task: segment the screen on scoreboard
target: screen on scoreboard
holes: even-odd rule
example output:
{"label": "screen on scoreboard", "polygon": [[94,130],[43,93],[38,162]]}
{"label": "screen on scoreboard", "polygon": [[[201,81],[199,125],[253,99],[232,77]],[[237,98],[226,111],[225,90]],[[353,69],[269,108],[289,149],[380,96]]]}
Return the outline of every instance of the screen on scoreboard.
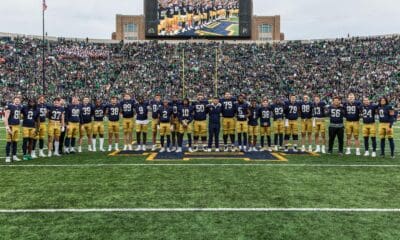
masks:
{"label": "screen on scoreboard", "polygon": [[230,38],[251,37],[251,32],[252,0],[145,0],[145,7],[146,31],[146,37],[151,38]]}

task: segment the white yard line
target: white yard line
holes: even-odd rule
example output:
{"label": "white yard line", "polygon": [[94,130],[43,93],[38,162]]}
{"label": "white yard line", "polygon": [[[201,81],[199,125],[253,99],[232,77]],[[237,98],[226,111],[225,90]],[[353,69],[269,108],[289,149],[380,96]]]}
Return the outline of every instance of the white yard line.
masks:
{"label": "white yard line", "polygon": [[171,163],[149,164],[144,163],[132,164],[113,164],[108,164],[42,164],[16,165],[12,164],[8,165],[0,165],[0,168],[39,168],[43,167],[66,168],[82,168],[105,167],[167,167],[171,166],[188,167],[266,167],[270,168],[281,167],[287,168],[292,167],[311,167],[342,168],[400,168],[400,163],[399,165],[391,164],[393,165],[367,164],[309,164],[290,164],[286,163],[282,164],[260,164],[256,163],[236,164],[205,164],[183,164],[179,163],[175,164]]}
{"label": "white yard line", "polygon": [[389,213],[400,213],[400,208],[385,209],[387,208],[88,208],[84,209],[76,208],[68,208],[66,209],[0,209],[0,213],[95,213],[130,212],[349,212],[380,213],[384,212]]}

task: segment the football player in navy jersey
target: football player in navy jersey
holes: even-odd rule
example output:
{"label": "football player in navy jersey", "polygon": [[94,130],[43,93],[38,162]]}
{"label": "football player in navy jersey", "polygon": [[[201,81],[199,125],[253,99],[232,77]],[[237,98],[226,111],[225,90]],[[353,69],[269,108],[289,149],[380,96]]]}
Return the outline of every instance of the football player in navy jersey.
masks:
{"label": "football player in navy jersey", "polygon": [[379,134],[381,141],[380,143],[381,147],[381,156],[384,157],[385,155],[385,141],[386,137],[388,139],[392,158],[395,158],[394,152],[395,148],[394,141],[393,125],[395,121],[394,117],[395,113],[393,108],[389,103],[388,99],[384,97],[382,97],[379,101],[378,111],[379,119]]}
{"label": "football player in navy jersey", "polygon": [[21,113],[22,117],[23,135],[23,147],[22,145],[23,153],[23,160],[31,160],[33,159],[32,155],[32,151],[34,151],[34,147],[36,139],[36,135],[39,131],[40,121],[39,117],[40,117],[39,113],[36,106],[36,102],[32,99],[28,100],[28,105],[22,107]]}
{"label": "football player in navy jersey", "polygon": [[185,132],[187,135],[189,148],[188,149],[189,152],[193,152],[192,147],[192,129],[193,113],[194,111],[193,106],[190,105],[190,100],[187,98],[183,100],[183,103],[178,110],[178,114],[180,123],[179,125],[180,129],[179,130],[178,143],[179,149],[178,147],[177,153],[182,152],[183,143],[183,139]]}
{"label": "football player in navy jersey", "polygon": [[371,155],[373,158],[376,157],[376,150],[377,146],[376,137],[376,124],[375,119],[377,112],[377,110],[378,106],[371,103],[368,97],[364,97],[363,100],[362,111],[363,127],[362,134],[363,132],[364,142],[365,152],[364,156],[366,157],[370,156],[369,149],[369,140],[371,137],[373,150]]}
{"label": "football player in navy jersey", "polygon": [[[262,152],[266,150],[267,150],[271,152],[272,151],[271,144],[271,125],[272,111],[267,98],[264,98],[261,107],[259,108],[260,128],[260,132],[261,138],[260,136],[261,147],[260,151]],[[267,141],[268,149],[265,148],[265,136],[267,137]]]}
{"label": "football player in navy jersey", "polygon": [[[54,146],[54,155],[56,156],[60,156],[59,152],[60,148],[61,133],[66,131],[65,126],[65,108],[61,105],[62,101],[60,98],[55,98],[53,102],[53,105],[49,107],[48,116],[49,120],[48,125],[48,157],[51,157],[53,152],[53,144]],[[61,140],[61,144],[63,143]]]}
{"label": "football player in navy jersey", "polygon": [[173,109],[172,126],[171,136],[172,140],[172,151],[176,151],[177,147],[177,140],[179,128],[179,122],[178,109],[182,103],[179,100],[177,95],[173,95],[172,97],[172,101],[169,104],[172,109]]}
{"label": "football player in navy jersey", "polygon": [[[167,152],[171,152],[170,147],[171,140],[170,136],[172,127],[171,123],[173,112],[172,108],[169,105],[169,101],[164,99],[163,104],[163,105],[159,107],[158,112],[158,116],[159,122],[158,127],[160,131],[160,138],[161,148],[160,153],[163,153],[167,149]],[[167,139],[167,147],[166,149],[165,146],[165,136]]]}
{"label": "football player in navy jersey", "polygon": [[248,119],[250,114],[249,107],[249,106],[247,102],[246,103],[243,95],[240,95],[236,104],[235,109],[236,121],[236,125],[238,140],[239,151],[242,151],[247,152],[247,143],[248,123]]}
{"label": "football player in navy jersey", "polygon": [[195,151],[199,150],[198,142],[200,138],[202,143],[201,150],[204,151],[207,145],[207,124],[206,120],[207,120],[206,108],[208,104],[208,100],[205,99],[203,94],[199,93],[197,96],[197,101],[193,102],[192,105],[194,109],[194,139]]}
{"label": "football player in navy jersey", "polygon": [[329,107],[329,111],[328,112],[330,117],[329,134],[329,146],[328,153],[332,155],[334,142],[336,137],[338,138],[339,151],[339,155],[342,156],[343,154],[344,132],[344,119],[346,111],[345,110],[341,104],[341,99],[338,97],[334,97],[333,100],[332,106]]}
{"label": "football player in navy jersey", "polygon": [[350,155],[351,153],[351,142],[353,136],[355,144],[356,150],[356,155],[359,156],[361,155],[360,150],[360,143],[359,139],[360,127],[360,121],[362,104],[358,101],[355,99],[355,95],[351,92],[348,96],[348,100],[344,105],[344,107],[346,111],[346,116],[345,114],[346,119],[345,128],[347,141],[346,144],[347,146],[346,155]]}
{"label": "football player in navy jersey", "polygon": [[[46,156],[43,149],[44,147],[44,141],[45,137],[47,134],[47,128],[46,121],[47,113],[50,105],[46,104],[45,96],[41,96],[38,98],[38,102],[37,107],[40,114],[40,124],[39,131],[37,134],[36,139],[39,140],[39,157],[46,157]],[[35,155],[35,151],[32,152],[32,157],[36,156]]]}
{"label": "football player in navy jersey", "polygon": [[136,131],[137,147],[134,151],[146,151],[147,138],[148,122],[149,124],[148,115],[148,109],[149,105],[148,102],[145,102],[143,97],[139,97],[138,101],[135,106],[136,118]]}
{"label": "football player in navy jersey", "polygon": [[84,97],[82,102],[81,111],[81,117],[80,132],[79,143],[78,152],[82,152],[82,145],[84,134],[85,132],[88,140],[88,151],[91,152],[92,150],[92,127],[93,127],[92,123],[94,111],[94,108],[90,102],[90,100],[88,97]]}
{"label": "football player in navy jersey", "polygon": [[258,128],[258,120],[260,117],[260,111],[258,106],[257,105],[257,100],[252,98],[251,103],[249,110],[250,114],[249,113],[248,124],[249,127],[248,132],[249,152],[253,152],[252,151],[256,152],[258,151],[256,147],[257,145],[257,140],[259,131]]}
{"label": "football player in navy jersey", "polygon": [[302,145],[302,149],[301,147],[302,153],[306,151],[305,145],[306,141],[306,136],[307,138],[308,148],[308,152],[312,152],[313,151],[312,146],[312,132],[313,128],[312,123],[312,104],[308,95],[304,95],[303,97],[303,101],[300,106],[301,120],[301,127],[302,141],[301,139]]}
{"label": "football player in navy jersey", "polygon": [[233,151],[235,144],[235,109],[236,99],[232,97],[231,93],[230,92],[226,92],[223,99],[219,100],[222,106],[222,115],[223,119],[222,122],[223,134],[224,150],[225,152],[229,151],[228,144],[228,135],[230,138],[231,144],[231,148]]}
{"label": "football player in navy jersey", "polygon": [[79,98],[77,97],[73,97],[72,100],[71,104],[67,107],[66,111],[67,133],[67,137],[65,141],[65,149],[66,153],[75,153],[75,148],[76,138],[79,132],[80,125],[81,121],[81,106],[79,102]]}
{"label": "football player in navy jersey", "polygon": [[20,97],[14,97],[12,104],[8,104],[5,109],[5,117],[4,122],[6,130],[6,138],[7,142],[6,147],[6,163],[11,163],[11,158],[10,156],[12,148],[12,161],[21,161],[17,156],[17,144],[19,140],[20,122],[22,106]]}
{"label": "football player in navy jersey", "polygon": [[278,151],[280,147],[281,148],[283,147],[284,137],[284,109],[285,107],[282,99],[278,98],[275,103],[271,106],[271,110],[273,115],[273,121],[274,141],[275,151]]}
{"label": "football player in navy jersey", "polygon": [[103,104],[101,99],[97,99],[95,102],[93,117],[94,122],[93,120],[92,137],[92,149],[95,153],[96,151],[96,139],[98,135],[99,137],[99,149],[102,153],[103,152],[105,151],[104,146],[104,118],[107,110],[105,105]]}
{"label": "football player in navy jersey", "polygon": [[321,100],[319,96],[315,96],[314,98],[313,109],[313,124],[315,140],[316,148],[314,152],[316,153],[320,153],[320,152],[324,154],[326,153],[325,147],[326,143],[326,122],[325,124],[326,108],[327,104]]}
{"label": "football player in navy jersey", "polygon": [[123,120],[124,145],[123,151],[127,150],[131,151],[132,149],[133,135],[133,131],[135,123],[134,118],[134,112],[135,100],[133,100],[130,94],[126,93],[125,95],[124,93],[124,99],[121,101],[120,106],[122,116]]}
{"label": "football player in navy jersey", "polygon": [[119,123],[121,111],[120,105],[118,104],[118,100],[115,96],[111,98],[111,102],[107,106],[106,116],[108,117],[108,142],[109,146],[108,151],[112,151],[112,148],[113,138],[116,140],[114,141],[115,147],[115,151],[119,151],[119,137],[120,125]]}
{"label": "football player in navy jersey", "polygon": [[162,104],[161,99],[161,95],[157,93],[152,101],[150,101],[151,112],[152,114],[152,128],[151,126],[152,132],[152,141],[153,145],[151,151],[156,151],[157,147],[156,141],[157,143],[158,124],[158,109]]}
{"label": "football player in navy jersey", "polygon": [[285,152],[289,151],[288,150],[288,145],[290,138],[291,137],[292,137],[293,143],[293,151],[297,153],[298,140],[298,136],[299,130],[298,125],[298,121],[300,110],[300,105],[298,101],[297,103],[296,96],[292,95],[291,95],[288,102],[286,102],[285,107]]}

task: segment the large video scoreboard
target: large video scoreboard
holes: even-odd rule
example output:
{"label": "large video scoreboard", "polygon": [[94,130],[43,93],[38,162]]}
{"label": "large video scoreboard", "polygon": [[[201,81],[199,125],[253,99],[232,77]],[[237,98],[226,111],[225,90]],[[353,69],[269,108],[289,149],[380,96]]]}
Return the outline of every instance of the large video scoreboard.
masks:
{"label": "large video scoreboard", "polygon": [[252,0],[145,0],[146,38],[170,38],[174,39],[185,38],[215,38],[224,39],[247,38],[251,37]]}

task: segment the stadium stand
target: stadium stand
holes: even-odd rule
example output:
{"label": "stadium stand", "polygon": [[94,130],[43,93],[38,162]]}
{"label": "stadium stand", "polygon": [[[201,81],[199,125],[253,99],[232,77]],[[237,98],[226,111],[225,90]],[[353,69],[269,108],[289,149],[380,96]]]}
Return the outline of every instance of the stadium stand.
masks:
{"label": "stadium stand", "polygon": [[[265,43],[192,41],[182,42],[161,42],[151,41],[124,43],[100,41],[96,42],[86,39],[49,38],[46,42],[46,69],[47,95],[54,96],[69,97],[75,95],[108,98],[112,95],[118,95],[128,90],[136,95],[151,96],[156,92],[169,96],[173,94],[184,94],[193,98],[197,92],[204,92],[210,97],[216,93],[216,82],[218,82],[218,92],[230,91],[235,94],[242,93],[259,97],[266,96],[278,96],[290,94],[319,94],[325,98],[329,98],[334,95],[345,95],[350,92],[375,98],[384,95],[398,102],[400,89],[400,35],[352,38],[328,40],[271,42]],[[41,93],[41,78],[42,60],[41,40],[36,38],[2,34],[0,38],[0,102],[9,101],[12,95],[19,93],[25,97],[36,96]]]}

